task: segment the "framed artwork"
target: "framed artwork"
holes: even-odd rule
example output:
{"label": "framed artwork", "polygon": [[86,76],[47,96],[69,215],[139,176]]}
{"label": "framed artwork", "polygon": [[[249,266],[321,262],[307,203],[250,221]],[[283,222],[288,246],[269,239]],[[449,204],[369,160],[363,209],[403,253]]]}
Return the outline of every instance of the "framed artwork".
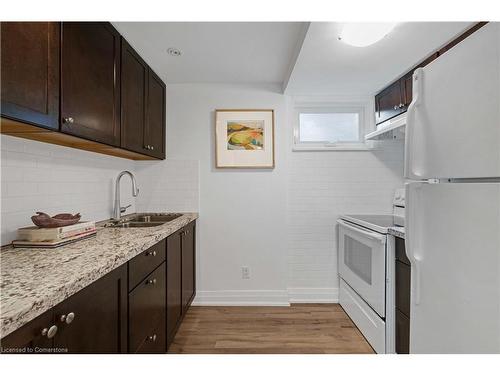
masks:
{"label": "framed artwork", "polygon": [[274,110],[240,109],[236,110],[224,109],[217,109],[215,112],[216,168],[274,168]]}

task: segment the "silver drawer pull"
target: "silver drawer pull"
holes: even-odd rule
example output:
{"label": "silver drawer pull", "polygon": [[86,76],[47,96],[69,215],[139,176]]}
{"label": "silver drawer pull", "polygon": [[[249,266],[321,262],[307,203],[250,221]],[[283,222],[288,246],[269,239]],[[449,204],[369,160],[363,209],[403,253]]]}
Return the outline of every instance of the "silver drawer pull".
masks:
{"label": "silver drawer pull", "polygon": [[146,284],[151,284],[155,285],[156,283],[156,279],[154,278],[152,279],[147,280]]}
{"label": "silver drawer pull", "polygon": [[151,251],[150,251],[146,253],[147,256],[151,256],[155,257],[157,254],[155,250]]}
{"label": "silver drawer pull", "polygon": [[72,312],[71,312],[66,315],[63,314],[60,319],[61,322],[64,322],[69,325],[70,324],[71,324],[75,317],[75,314]]}
{"label": "silver drawer pull", "polygon": [[54,337],[56,334],[58,329],[56,325],[53,325],[49,328],[44,328],[41,332],[42,336],[45,336],[50,339]]}
{"label": "silver drawer pull", "polygon": [[148,336],[148,340],[151,341],[155,342],[157,338],[157,336],[158,335],[154,334],[150,336]]}

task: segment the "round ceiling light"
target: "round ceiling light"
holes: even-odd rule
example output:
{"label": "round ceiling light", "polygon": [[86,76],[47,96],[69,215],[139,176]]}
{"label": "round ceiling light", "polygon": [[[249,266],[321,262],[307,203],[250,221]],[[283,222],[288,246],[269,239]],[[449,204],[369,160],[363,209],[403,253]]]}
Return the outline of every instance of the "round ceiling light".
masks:
{"label": "round ceiling light", "polygon": [[182,55],[182,51],[176,48],[171,47],[167,49],[167,53],[172,56],[180,56]]}
{"label": "round ceiling light", "polygon": [[387,34],[393,30],[397,23],[345,23],[338,39],[347,44],[358,47],[364,47],[375,43],[384,38]]}

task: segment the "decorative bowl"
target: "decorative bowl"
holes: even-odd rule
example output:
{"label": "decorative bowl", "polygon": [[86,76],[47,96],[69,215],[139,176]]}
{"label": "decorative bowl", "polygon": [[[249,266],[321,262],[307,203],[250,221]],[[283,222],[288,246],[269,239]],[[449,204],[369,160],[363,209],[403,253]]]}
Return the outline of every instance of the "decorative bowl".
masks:
{"label": "decorative bowl", "polygon": [[31,217],[32,221],[37,227],[44,228],[53,228],[66,226],[78,223],[81,217],[82,216],[78,213],[74,215],[68,213],[64,213],[58,214],[52,217],[45,213],[41,212],[35,212],[38,214]]}

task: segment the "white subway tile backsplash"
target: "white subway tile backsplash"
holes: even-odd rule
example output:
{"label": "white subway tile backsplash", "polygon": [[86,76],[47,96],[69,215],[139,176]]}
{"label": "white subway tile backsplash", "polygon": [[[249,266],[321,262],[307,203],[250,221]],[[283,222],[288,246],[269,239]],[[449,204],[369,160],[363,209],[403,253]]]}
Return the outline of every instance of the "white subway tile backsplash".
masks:
{"label": "white subway tile backsplash", "polygon": [[289,163],[288,196],[287,222],[288,228],[288,244],[289,288],[338,288],[337,263],[337,239],[336,222],[340,215],[348,213],[390,213],[392,209],[392,200],[395,189],[403,186],[403,146],[401,142],[386,142],[380,150],[357,152],[291,152]]}
{"label": "white subway tile backsplash", "polygon": [[[15,239],[17,227],[32,225],[30,218],[36,211],[43,211],[53,215],[59,212],[81,212],[84,220],[102,220],[110,217],[112,210],[112,184],[118,173],[124,169],[134,169],[135,162],[49,144],[2,135],[1,140],[1,179],[2,183],[1,200],[1,245],[7,244]],[[124,202],[135,204],[134,199],[123,191]],[[123,187],[130,191],[130,183],[126,182]]]}
{"label": "white subway tile backsplash", "polygon": [[42,211],[52,214],[63,212],[80,212],[84,220],[103,220],[111,217],[114,200],[114,185],[116,177],[121,170],[130,170],[135,174],[140,190],[139,196],[135,200],[131,195],[130,180],[126,177],[122,178],[121,195],[123,205],[133,205],[127,212],[146,211],[199,211],[199,194],[198,161],[171,160],[146,162],[129,160],[3,135],[1,141],[1,244],[5,245],[15,239],[17,227],[32,225],[30,218],[36,211]]}

